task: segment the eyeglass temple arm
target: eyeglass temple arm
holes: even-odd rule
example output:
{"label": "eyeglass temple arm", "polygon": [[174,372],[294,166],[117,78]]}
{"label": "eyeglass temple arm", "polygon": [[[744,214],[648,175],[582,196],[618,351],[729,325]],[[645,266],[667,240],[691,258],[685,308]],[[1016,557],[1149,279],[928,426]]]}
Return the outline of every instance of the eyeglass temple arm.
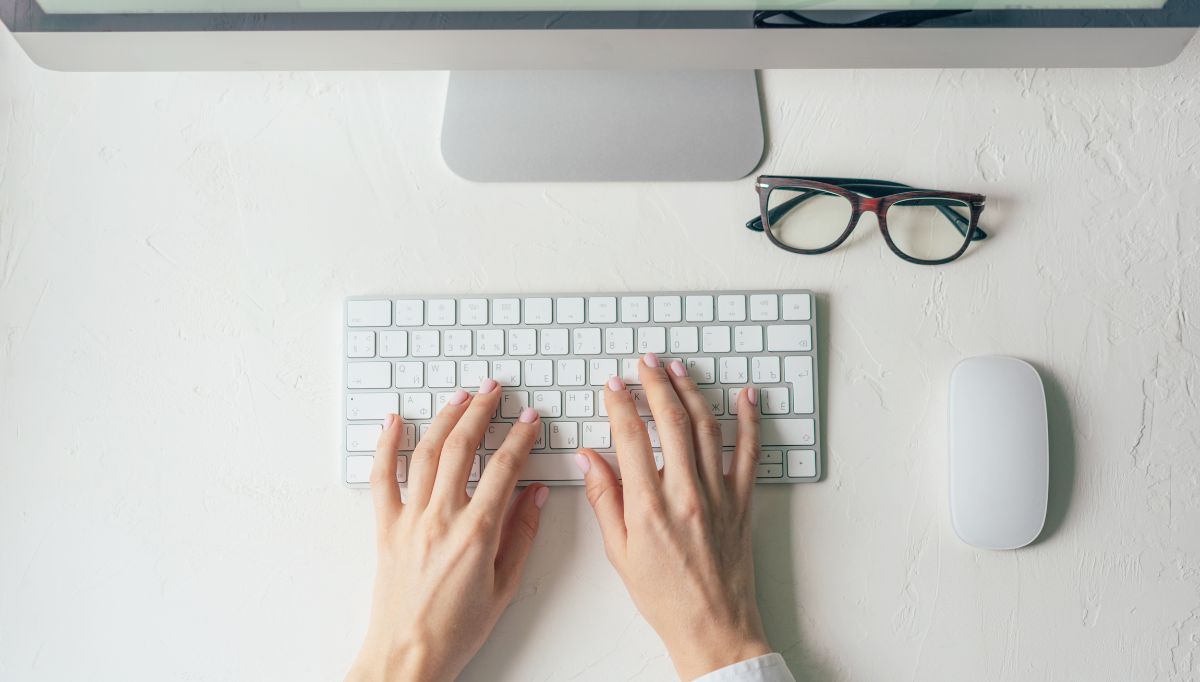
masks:
{"label": "eyeglass temple arm", "polygon": [[[796,206],[814,196],[816,192],[810,191],[807,191],[794,197],[773,208],[768,210],[768,220],[772,222],[785,214]],[[745,226],[749,229],[760,232],[764,230],[762,220],[762,216],[758,215],[747,222]]]}

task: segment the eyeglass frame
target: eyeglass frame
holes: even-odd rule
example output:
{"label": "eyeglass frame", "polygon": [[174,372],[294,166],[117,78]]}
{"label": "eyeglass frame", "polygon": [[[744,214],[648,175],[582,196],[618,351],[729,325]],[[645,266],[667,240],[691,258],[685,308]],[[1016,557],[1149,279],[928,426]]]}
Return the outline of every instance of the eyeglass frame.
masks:
{"label": "eyeglass frame", "polygon": [[[805,255],[816,255],[830,252],[846,241],[865,213],[874,213],[883,236],[891,251],[903,260],[920,265],[939,265],[954,261],[964,253],[972,242],[985,239],[988,235],[977,225],[987,198],[979,194],[920,189],[897,182],[869,179],[764,175],[755,179],[760,201],[760,215],[747,222],[746,227],[752,231],[765,232],[773,245],[790,252]],[[846,228],[836,240],[827,246],[816,249],[805,249],[789,245],[779,240],[769,228],[772,217],[781,207],[768,211],[769,194],[776,189],[813,189],[843,197],[851,203],[852,211]],[[936,207],[964,237],[964,242],[957,252],[945,258],[929,260],[916,258],[905,253],[896,246],[887,228],[886,213],[890,207],[902,201],[922,198],[941,198],[964,202],[970,209],[970,219],[945,206]],[[785,203],[786,208],[775,217],[782,215],[811,195],[801,195]]]}

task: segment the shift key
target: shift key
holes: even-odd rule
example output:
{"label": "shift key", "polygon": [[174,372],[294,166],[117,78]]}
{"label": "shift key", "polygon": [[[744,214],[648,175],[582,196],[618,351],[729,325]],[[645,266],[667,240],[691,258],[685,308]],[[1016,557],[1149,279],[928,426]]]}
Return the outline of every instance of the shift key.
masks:
{"label": "shift key", "polygon": [[[815,420],[808,418],[772,418],[764,417],[759,421],[760,446],[782,446],[811,445],[815,443]],[[718,420],[722,428],[723,446],[732,447],[736,445],[737,429],[737,420]]]}

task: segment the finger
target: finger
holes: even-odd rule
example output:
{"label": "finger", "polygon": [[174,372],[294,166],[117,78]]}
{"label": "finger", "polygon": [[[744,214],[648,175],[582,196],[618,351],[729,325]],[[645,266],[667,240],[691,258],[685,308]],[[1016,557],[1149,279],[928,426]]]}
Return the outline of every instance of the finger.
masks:
{"label": "finger", "polygon": [[539,483],[527,488],[516,500],[505,524],[495,562],[495,577],[496,593],[500,595],[505,605],[511,600],[519,585],[521,576],[539,527],[541,510],[549,496],[549,488]]}
{"label": "finger", "polygon": [[498,528],[524,465],[535,442],[544,427],[536,411],[530,407],[525,407],[499,449],[491,457],[473,496],[470,505]]}
{"label": "finger", "polygon": [[410,457],[407,489],[408,493],[408,504],[416,508],[423,508],[428,504],[437,475],[438,466],[444,442],[467,409],[471,399],[470,394],[461,388],[449,400],[438,413]]}
{"label": "finger", "polygon": [[673,482],[694,489],[697,484],[697,478],[691,419],[679,398],[658,357],[653,353],[646,353],[639,363],[639,374],[659,436],[664,464],[663,469],[664,480],[668,486]]}
{"label": "finger", "polygon": [[645,424],[638,414],[632,396],[619,376],[613,376],[607,383],[605,391],[605,402],[624,487],[633,499],[644,499],[658,490],[658,475]]}
{"label": "finger", "polygon": [[672,360],[667,373],[681,402],[691,417],[692,433],[694,444],[697,473],[702,486],[713,502],[719,502],[724,495],[723,449],[720,425],[713,415],[708,402],[686,370],[682,360]]}
{"label": "finger", "polygon": [[593,509],[600,527],[607,555],[611,563],[615,564],[624,557],[627,539],[627,529],[624,519],[623,491],[615,473],[605,459],[592,449],[581,449],[576,456],[578,464],[584,475],[587,498]]}
{"label": "finger", "polygon": [[402,420],[396,414],[388,414],[384,421],[384,427],[378,440],[370,477],[370,486],[377,518],[377,524],[381,527],[399,513],[403,505],[399,486],[396,479],[398,451],[402,429]]}
{"label": "finger", "polygon": [[730,486],[740,511],[749,510],[749,502],[755,485],[757,465],[760,458],[758,388],[748,387],[739,392],[738,401],[738,424],[736,445],[730,470]]}
{"label": "finger", "polygon": [[480,443],[498,405],[501,395],[497,382],[490,378],[485,378],[466,411],[447,437],[443,445],[431,501],[440,500],[450,506],[458,506],[467,502],[466,486]]}

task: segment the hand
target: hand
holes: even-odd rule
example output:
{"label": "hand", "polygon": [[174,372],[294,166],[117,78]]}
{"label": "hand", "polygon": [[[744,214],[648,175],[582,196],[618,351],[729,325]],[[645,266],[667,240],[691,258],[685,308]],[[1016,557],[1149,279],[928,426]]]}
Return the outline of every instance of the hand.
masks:
{"label": "hand", "polygon": [[371,477],[377,529],[378,561],[370,623],[366,640],[346,680],[417,680],[424,682],[455,679],[479,649],[515,593],[539,523],[540,511],[550,492],[544,485],[529,486],[505,513],[520,470],[541,428],[537,413],[527,407],[486,468],[472,498],[465,491],[476,450],[501,398],[496,382],[486,378],[475,397],[460,389],[442,409],[410,458],[407,502],[403,502],[396,482],[397,452],[401,434],[401,419],[390,415],[379,441]]}
{"label": "hand", "polygon": [[627,388],[618,376],[609,380],[605,397],[624,488],[605,459],[592,450],[580,450],[579,463],[585,474],[587,494],[601,528],[607,556],[621,576],[638,609],[663,640],[680,677],[689,680],[739,661],[770,653],[756,602],[751,540],[750,505],[759,453],[757,389],[742,390],[738,399],[738,442],[728,476],[722,472],[722,434],[707,402],[678,359],[665,371],[655,354],[647,354],[639,364],[639,373],[659,435],[664,467],[657,472],[647,431]]}

